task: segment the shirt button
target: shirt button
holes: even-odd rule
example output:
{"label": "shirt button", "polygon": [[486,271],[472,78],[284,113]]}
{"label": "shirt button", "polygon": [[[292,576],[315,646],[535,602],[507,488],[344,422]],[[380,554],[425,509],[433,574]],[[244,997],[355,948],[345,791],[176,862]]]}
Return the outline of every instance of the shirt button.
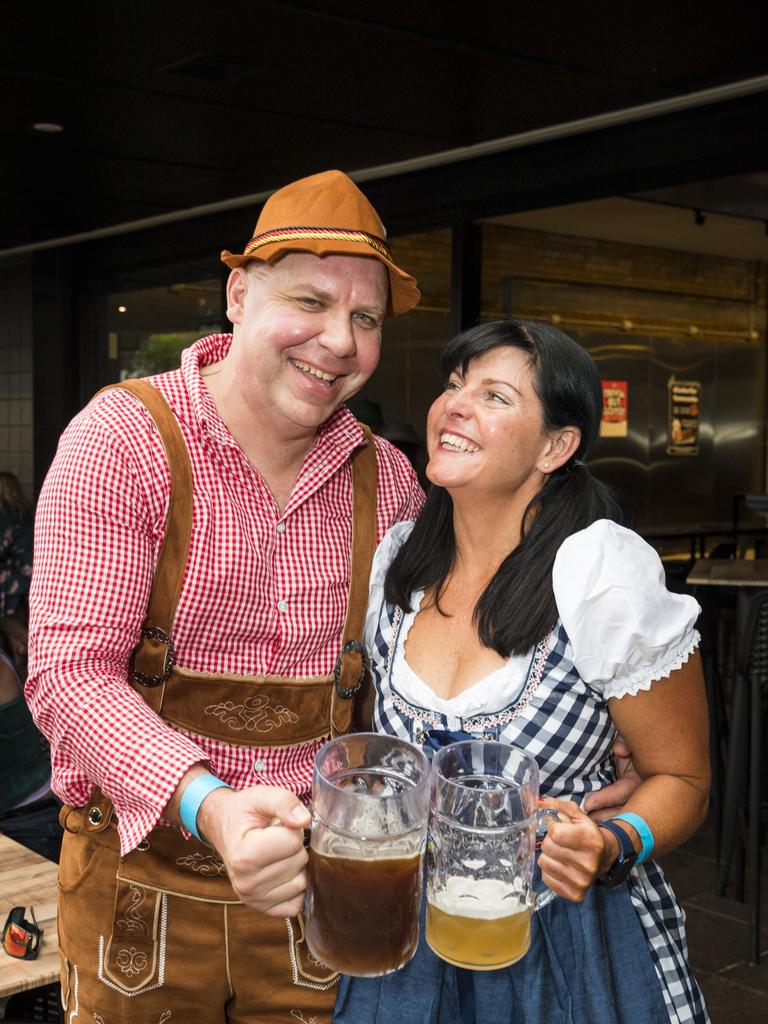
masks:
{"label": "shirt button", "polygon": [[265,760],[259,758],[254,761],[253,765],[254,771],[259,773],[264,771],[266,767]]}
{"label": "shirt button", "polygon": [[286,600],[280,600],[277,605],[278,610],[282,613],[285,613],[288,609],[288,605]]}
{"label": "shirt button", "polygon": [[279,524],[278,522],[276,529],[279,534],[283,534],[285,532],[286,526],[284,522],[280,522]]}

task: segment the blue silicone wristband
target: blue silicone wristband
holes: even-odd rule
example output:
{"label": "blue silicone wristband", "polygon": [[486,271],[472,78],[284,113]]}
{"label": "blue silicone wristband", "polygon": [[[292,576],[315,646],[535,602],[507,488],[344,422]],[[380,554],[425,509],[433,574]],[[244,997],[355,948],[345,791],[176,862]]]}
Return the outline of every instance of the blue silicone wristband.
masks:
{"label": "blue silicone wristband", "polygon": [[653,850],[655,841],[652,833],[645,820],[635,813],[630,812],[626,812],[616,815],[614,815],[611,820],[622,820],[626,822],[634,828],[641,840],[642,844],[642,849],[637,858],[635,864],[640,864],[649,858]]}
{"label": "blue silicone wristband", "polygon": [[210,773],[196,777],[187,785],[182,794],[180,804],[180,816],[183,827],[199,840],[204,842],[197,829],[197,816],[201,805],[206,796],[215,789],[230,786]]}

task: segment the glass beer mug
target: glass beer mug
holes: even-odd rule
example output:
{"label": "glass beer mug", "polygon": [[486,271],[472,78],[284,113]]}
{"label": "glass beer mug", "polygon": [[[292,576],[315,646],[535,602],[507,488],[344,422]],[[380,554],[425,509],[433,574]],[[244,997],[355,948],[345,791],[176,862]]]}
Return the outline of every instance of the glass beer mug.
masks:
{"label": "glass beer mug", "polygon": [[324,964],[352,976],[367,977],[389,973],[404,965],[415,954],[419,933],[419,913],[430,794],[429,761],[416,746],[389,735],[361,733],[340,737],[325,744],[316,755],[313,780],[313,813],[305,906],[306,942],[312,954]]}
{"label": "glass beer mug", "polygon": [[523,751],[499,742],[468,740],[446,745],[433,758],[432,804],[427,862],[427,891],[426,942],[439,957],[454,965],[475,970],[492,970],[509,966],[524,956],[530,944],[530,921],[532,913],[549,903],[556,895],[549,890],[534,894],[533,883],[536,831],[549,818],[557,818],[557,812],[537,809],[539,783],[537,762]]}

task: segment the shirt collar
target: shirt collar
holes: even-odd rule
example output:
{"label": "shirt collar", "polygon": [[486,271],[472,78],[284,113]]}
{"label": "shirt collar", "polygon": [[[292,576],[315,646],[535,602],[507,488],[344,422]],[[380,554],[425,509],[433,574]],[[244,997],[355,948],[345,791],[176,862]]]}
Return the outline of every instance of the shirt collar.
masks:
{"label": "shirt collar", "polygon": [[210,391],[205,385],[201,377],[201,370],[223,359],[229,351],[232,341],[232,334],[213,334],[197,340],[192,346],[182,352],[181,361],[181,371],[190,400],[195,420],[203,435],[226,445],[235,445],[236,443],[220,417]]}
{"label": "shirt collar", "polygon": [[319,442],[332,444],[347,455],[365,443],[365,436],[359,422],[345,405],[341,405],[320,427],[318,432]]}

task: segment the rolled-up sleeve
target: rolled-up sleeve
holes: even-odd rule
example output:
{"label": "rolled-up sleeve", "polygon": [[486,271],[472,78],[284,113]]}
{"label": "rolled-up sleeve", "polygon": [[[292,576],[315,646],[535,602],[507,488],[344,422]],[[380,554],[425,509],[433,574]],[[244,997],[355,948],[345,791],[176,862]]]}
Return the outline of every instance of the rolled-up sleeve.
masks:
{"label": "rolled-up sleeve", "polygon": [[164,516],[159,488],[153,495],[125,440],[132,430],[150,431],[148,417],[131,406],[132,399],[119,399],[120,417],[112,427],[90,407],[78,416],[64,434],[39,499],[35,526],[35,557],[30,599],[29,677],[25,690],[35,721],[52,746],[52,788],[67,804],[82,805],[88,798],[82,779],[98,785],[115,803],[122,853],[134,848],[159,819],[181,777],[191,765],[207,758],[195,743],[170,727],[146,705],[128,683],[129,657],[137,643],[145,613]]}

